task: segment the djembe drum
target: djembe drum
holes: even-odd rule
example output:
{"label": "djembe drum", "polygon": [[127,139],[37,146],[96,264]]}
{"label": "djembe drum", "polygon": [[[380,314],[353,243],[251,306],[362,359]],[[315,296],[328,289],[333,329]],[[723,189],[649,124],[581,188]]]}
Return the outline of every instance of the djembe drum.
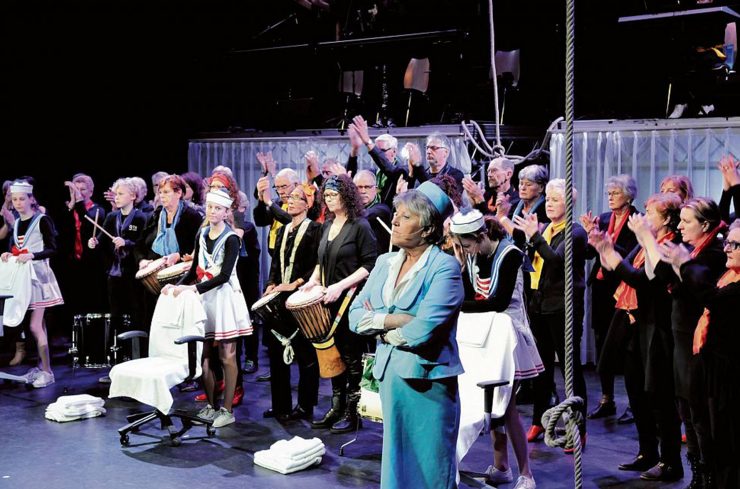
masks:
{"label": "djembe drum", "polygon": [[194,262],[191,261],[182,261],[157,272],[156,277],[160,287],[160,289],[169,284],[177,284],[181,278],[185,276],[189,271]]}
{"label": "djembe drum", "polygon": [[157,278],[157,273],[166,268],[166,261],[164,257],[154,260],[146,266],[138,271],[135,276],[136,279],[141,281],[147,290],[153,294],[158,295],[161,290],[161,286]]}
{"label": "djembe drum", "polygon": [[325,378],[332,378],[344,372],[346,367],[335,344],[334,337],[337,321],[333,325],[329,309],[323,305],[324,292],[322,287],[315,287],[307,291],[297,291],[290,295],[286,301],[285,306],[295,318],[303,335],[312,343],[316,350],[320,371],[320,377]]}

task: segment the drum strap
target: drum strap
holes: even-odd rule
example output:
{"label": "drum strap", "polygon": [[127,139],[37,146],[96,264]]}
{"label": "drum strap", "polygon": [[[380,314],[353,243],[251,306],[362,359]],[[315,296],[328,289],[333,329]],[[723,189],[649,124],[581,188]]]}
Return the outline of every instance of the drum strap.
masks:
{"label": "drum strap", "polygon": [[284,228],[280,250],[280,256],[282,268],[282,283],[286,284],[291,282],[291,279],[294,262],[297,251],[310,222],[312,222],[306,218],[299,226],[291,252],[290,258],[286,265],[285,254],[286,244],[288,240],[288,236],[292,229],[292,223],[288,223]]}
{"label": "drum strap", "polygon": [[338,311],[331,328],[327,336],[329,338],[327,341],[320,343],[312,343],[316,349],[325,349],[331,347],[334,343],[334,335],[339,324],[356,291],[357,287],[355,286],[350,289],[347,293]]}
{"label": "drum strap", "polygon": [[282,335],[273,329],[270,330],[275,337],[284,347],[283,360],[286,365],[290,365],[293,361],[294,357],[294,351],[291,343],[299,331],[297,328],[292,335],[288,337]]}

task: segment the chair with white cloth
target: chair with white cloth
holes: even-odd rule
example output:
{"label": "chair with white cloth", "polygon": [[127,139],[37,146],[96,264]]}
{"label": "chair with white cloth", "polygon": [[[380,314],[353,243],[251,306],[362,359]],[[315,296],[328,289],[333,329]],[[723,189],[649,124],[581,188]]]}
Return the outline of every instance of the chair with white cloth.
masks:
{"label": "chair with white cloth", "polygon": [[[170,389],[186,381],[191,381],[201,375],[201,355],[206,315],[198,293],[186,291],[175,297],[171,294],[159,296],[150,328],[148,357],[128,361],[114,366],[110,372],[111,383],[109,397],[128,397],[154,407],[153,411],[128,416],[129,424],[119,429],[121,446],[129,445],[129,433],[152,420],[159,419],[163,430],[167,429],[173,447],[181,444],[181,436],[196,424],[205,424],[209,437],[215,433],[211,421],[199,418],[196,414],[180,410],[171,411],[173,399]],[[120,341],[147,336],[144,331],[128,331],[117,336]],[[182,420],[182,428],[178,430],[172,423],[173,416]]]}

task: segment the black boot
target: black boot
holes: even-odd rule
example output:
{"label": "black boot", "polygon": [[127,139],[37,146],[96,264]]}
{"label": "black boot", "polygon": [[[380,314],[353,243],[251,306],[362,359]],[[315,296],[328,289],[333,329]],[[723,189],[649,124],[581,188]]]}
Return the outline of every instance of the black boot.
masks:
{"label": "black boot", "polygon": [[331,426],[331,433],[346,433],[356,431],[361,425],[361,420],[358,413],[358,406],[360,398],[360,392],[348,394],[347,408],[343,417]]}
{"label": "black boot", "polygon": [[690,483],[685,489],[704,489],[703,468],[703,464],[699,461],[699,457],[693,454],[689,453],[687,455],[687,459],[690,465],[690,469],[692,474],[692,479]]}
{"label": "black boot", "polygon": [[312,428],[319,429],[326,429],[330,428],[339,420],[344,416],[346,405],[346,401],[344,392],[341,389],[333,388],[332,402],[332,406],[320,420],[314,420],[312,423]]}

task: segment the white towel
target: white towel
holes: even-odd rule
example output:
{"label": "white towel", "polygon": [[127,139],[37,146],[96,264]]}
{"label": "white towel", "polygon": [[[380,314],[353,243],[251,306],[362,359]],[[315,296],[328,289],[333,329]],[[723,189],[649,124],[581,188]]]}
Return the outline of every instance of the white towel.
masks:
{"label": "white towel", "polygon": [[[264,450],[255,453],[254,460],[255,464],[263,467],[283,474],[287,474],[303,470],[314,465],[320,464],[322,460],[322,456],[307,457],[303,459],[295,460],[272,456],[274,454],[269,450]],[[321,452],[325,452],[324,448]]]}
{"label": "white towel", "polygon": [[47,406],[45,414],[46,419],[61,422],[65,422],[94,417],[96,417],[106,413],[103,399],[85,394],[80,395],[68,396],[60,396],[57,401]]}
{"label": "white towel", "polygon": [[279,440],[271,445],[270,450],[277,455],[282,457],[296,459],[301,459],[321,448],[321,449],[325,448],[323,443],[319,438],[304,439],[298,436],[296,436],[289,440]]}

